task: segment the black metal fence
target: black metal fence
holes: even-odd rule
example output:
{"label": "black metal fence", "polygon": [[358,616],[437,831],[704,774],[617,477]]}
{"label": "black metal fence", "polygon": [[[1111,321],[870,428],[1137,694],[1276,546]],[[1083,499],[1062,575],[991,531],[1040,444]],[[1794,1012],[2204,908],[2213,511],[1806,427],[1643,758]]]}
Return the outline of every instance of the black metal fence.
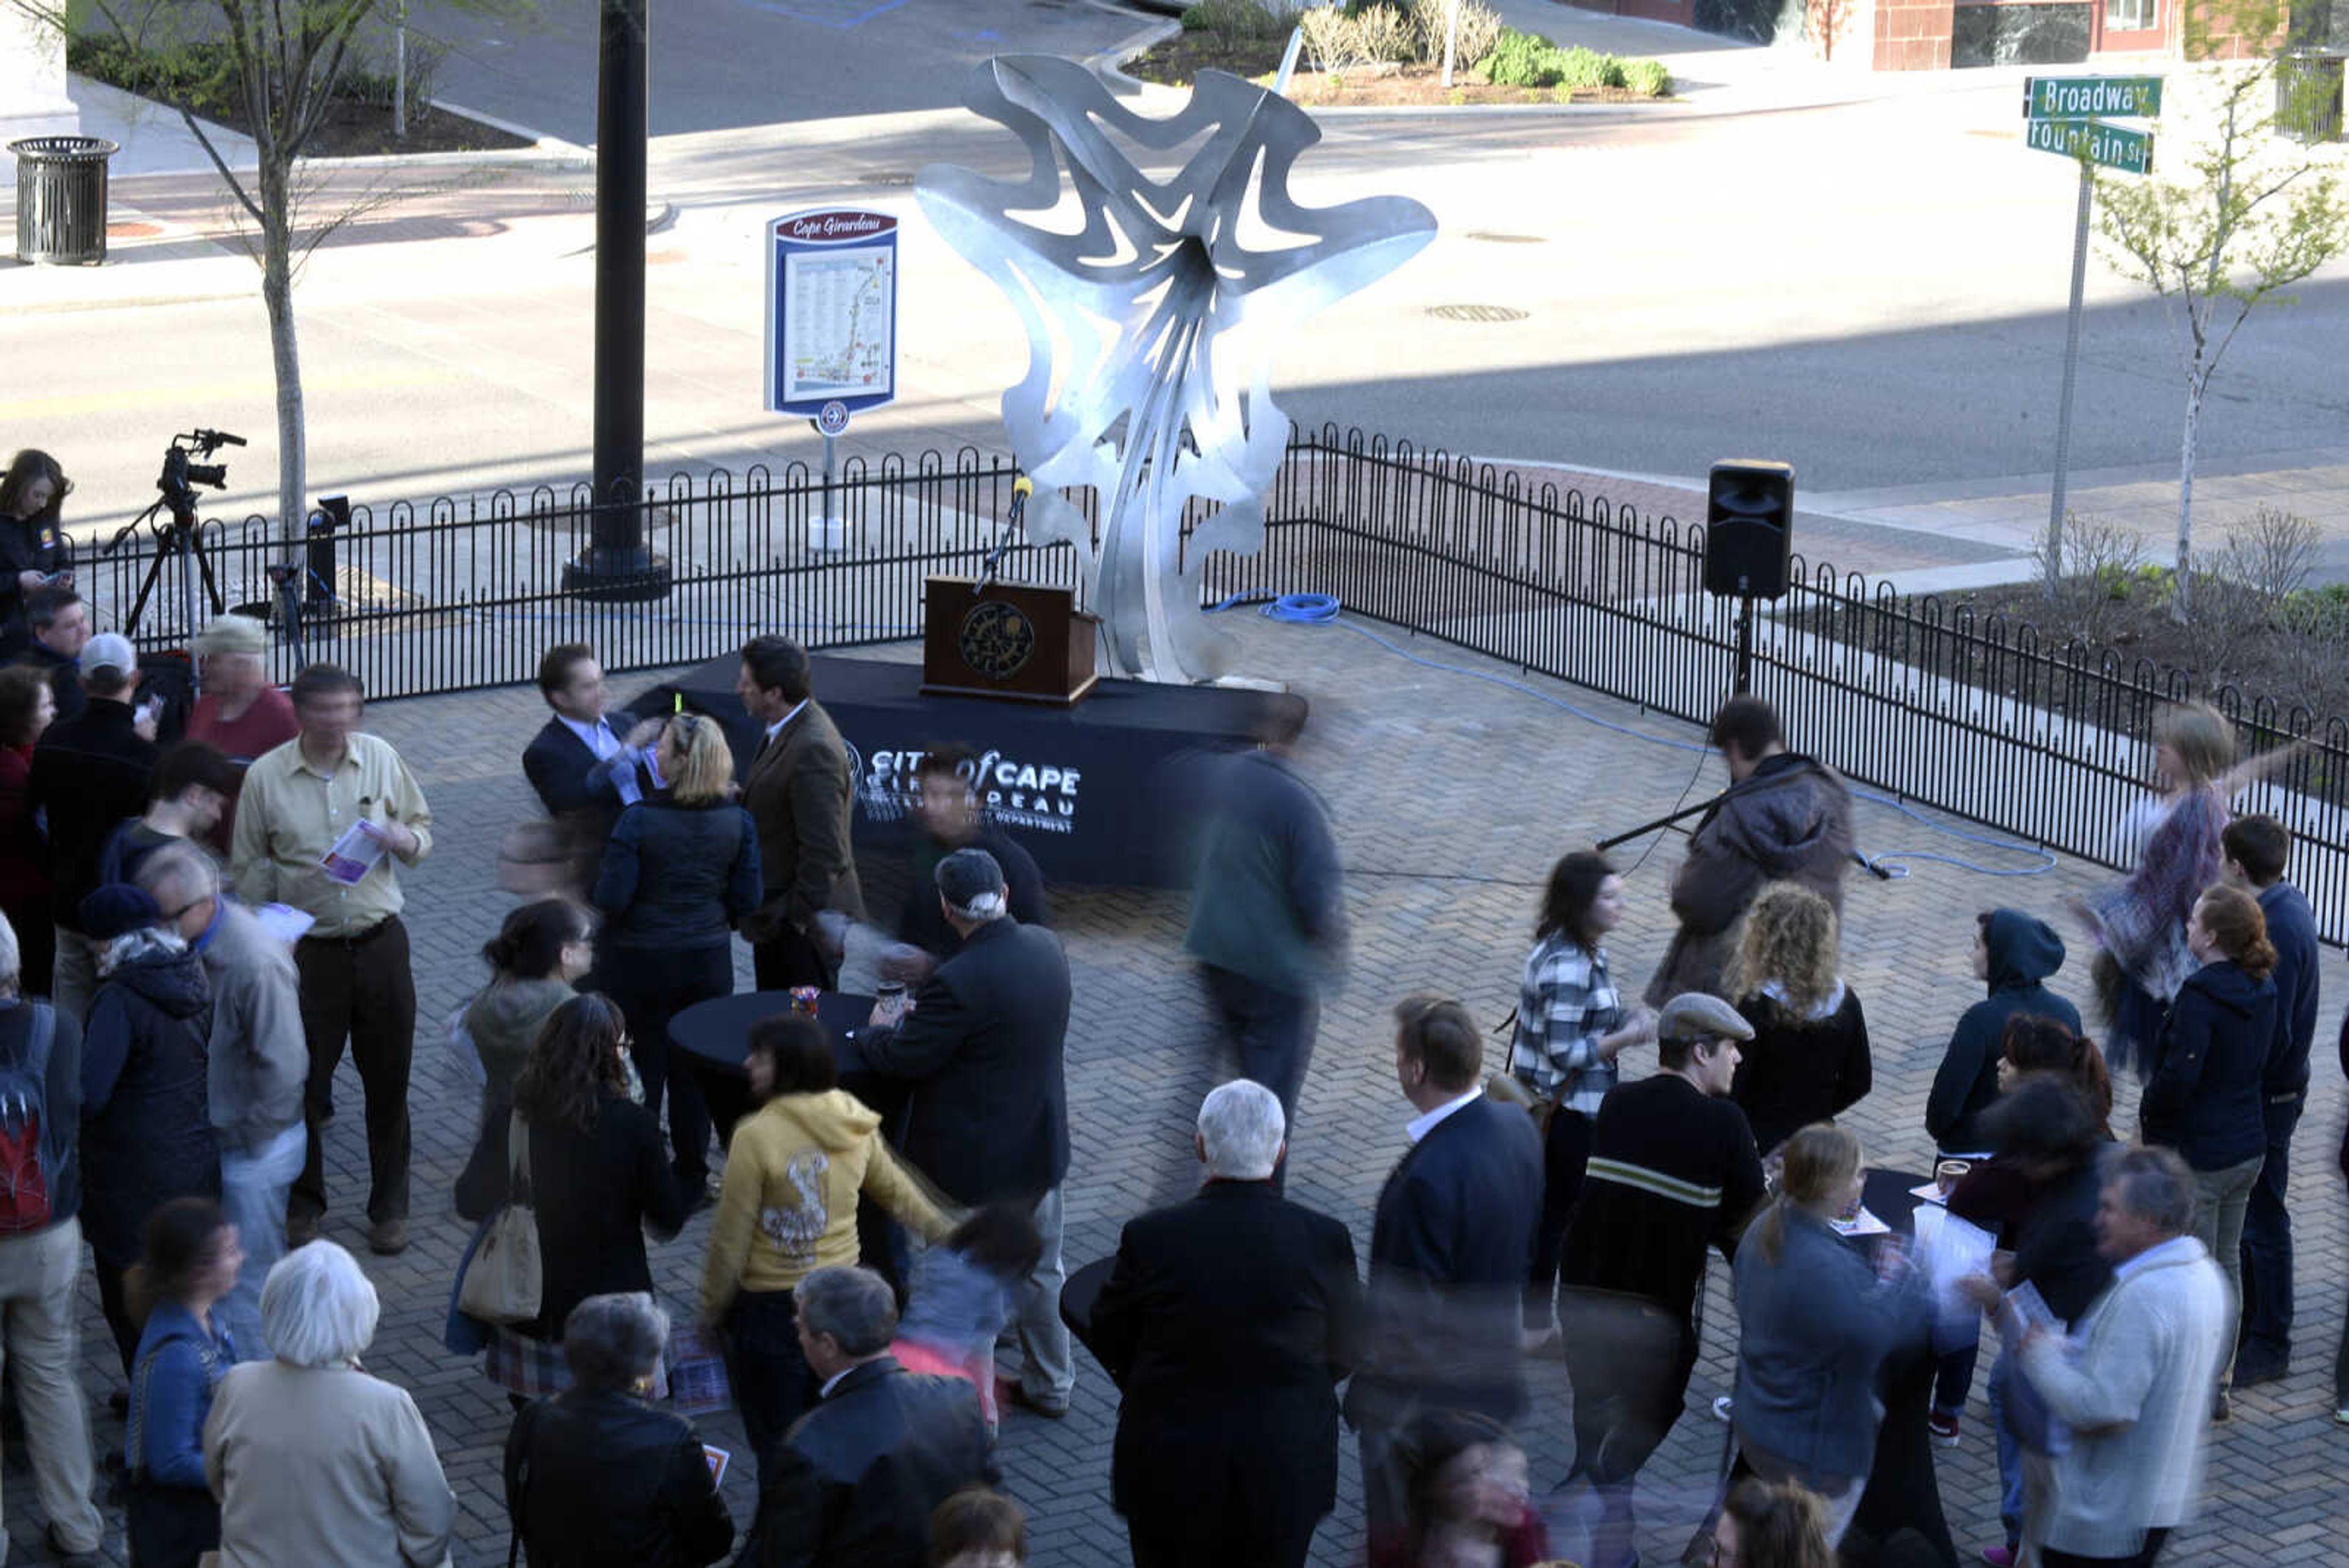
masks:
{"label": "black metal fence", "polygon": [[[545,646],[585,639],[621,671],[718,657],[752,630],[783,631],[817,649],[877,643],[917,635],[921,584],[931,574],[975,575],[1010,516],[1015,467],[968,449],[848,468],[830,487],[803,466],[667,481],[636,502],[647,545],[669,561],[673,589],[655,604],[603,603],[566,589],[564,568],[589,545],[592,497],[585,487],[367,511],[289,556],[263,520],[205,527],[206,561],[224,605],[264,607],[274,623],[300,625],[302,648],[280,637],[274,673],[287,679],[301,656],[344,663],[382,698],[527,681]],[[2164,701],[2202,696],[2234,719],[2247,752],[2300,740],[2304,747],[2238,804],[2281,815],[2300,838],[2293,867],[2328,940],[2349,940],[2349,726],[2225,688],[2204,693],[2183,672],[2072,644],[2045,643],[2033,628],[1892,590],[1818,565],[1755,628],[1754,683],[1784,713],[1790,737],[1864,784],[2108,866],[2129,857],[2121,826],[2148,792],[2152,721]],[[1702,591],[1702,530],[1466,461],[1333,428],[1296,432],[1269,496],[1263,551],[1211,556],[1199,574],[1207,602],[1237,594],[1328,593],[1358,613],[1695,722],[1707,719],[1734,682],[1734,606]],[[212,608],[199,580],[192,618],[178,562],[167,562],[136,630],[142,646],[181,646]],[[105,624],[123,624],[150,559],[128,553],[84,568]],[[1023,550],[1008,568],[1024,579],[1081,587],[1075,556],[1065,547]],[[268,568],[297,566],[279,591]],[[1094,496],[1071,496],[1092,517]]]}

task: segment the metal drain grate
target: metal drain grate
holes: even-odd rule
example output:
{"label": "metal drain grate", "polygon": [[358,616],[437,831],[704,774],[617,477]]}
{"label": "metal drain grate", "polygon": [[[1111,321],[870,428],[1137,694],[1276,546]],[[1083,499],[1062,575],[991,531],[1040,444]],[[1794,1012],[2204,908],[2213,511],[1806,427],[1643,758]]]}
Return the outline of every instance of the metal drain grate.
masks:
{"label": "metal drain grate", "polygon": [[1546,243],[1546,236],[1499,232],[1476,231],[1466,233],[1463,237],[1468,240],[1487,243],[1516,244],[1530,244]]}
{"label": "metal drain grate", "polygon": [[1429,307],[1427,314],[1437,318],[1455,322],[1485,324],[1520,321],[1527,318],[1529,313],[1522,309],[1499,306],[1475,304],[1450,304]]}

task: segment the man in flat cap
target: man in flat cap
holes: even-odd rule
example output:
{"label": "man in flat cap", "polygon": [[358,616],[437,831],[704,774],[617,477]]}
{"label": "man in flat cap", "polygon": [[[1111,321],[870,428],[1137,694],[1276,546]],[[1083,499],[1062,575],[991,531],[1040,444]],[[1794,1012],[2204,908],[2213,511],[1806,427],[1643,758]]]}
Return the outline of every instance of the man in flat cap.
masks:
{"label": "man in flat cap", "polygon": [[1022,924],[1009,912],[1009,894],[1000,865],[986,850],[966,847],[942,857],[933,874],[943,914],[962,944],[922,985],[907,1015],[893,1023],[879,1008],[857,1041],[864,1066],[913,1083],[897,1145],[900,1153],[957,1204],[968,1207],[1010,1201],[1031,1206],[1043,1245],[1041,1259],[1016,1294],[1023,1372],[1006,1391],[1011,1401],[1050,1418],[1065,1415],[1075,1376],[1070,1337],[1058,1312],[1061,1282],[1062,1185],[1070,1157],[1062,1056],[1071,999],[1070,975],[1061,940],[1047,928]]}
{"label": "man in flat cap", "polygon": [[1561,1326],[1573,1389],[1577,1453],[1572,1476],[1587,1480],[1599,1501],[1590,1559],[1594,1568],[1619,1568],[1634,1562],[1632,1490],[1635,1475],[1661,1444],[1682,1408],[1700,1345],[1697,1317],[1709,1246],[1727,1255],[1764,1195],[1764,1173],[1744,1111],[1727,1097],[1751,1026],[1730,1004],[1703,992],[1671,997],[1658,1018],[1659,1073],[1609,1091],[1597,1114],[1582,1195],[1561,1251]]}

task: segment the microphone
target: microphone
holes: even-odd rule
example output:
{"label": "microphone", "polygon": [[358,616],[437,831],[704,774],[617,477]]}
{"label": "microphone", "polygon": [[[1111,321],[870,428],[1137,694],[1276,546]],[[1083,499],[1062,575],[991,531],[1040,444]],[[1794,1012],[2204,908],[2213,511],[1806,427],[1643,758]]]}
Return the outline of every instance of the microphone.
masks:
{"label": "microphone", "polygon": [[996,567],[1001,557],[1014,545],[1024,525],[1024,513],[1028,499],[1033,493],[1034,486],[1032,480],[1023,474],[1015,480],[1011,504],[1004,536],[983,558],[982,570],[978,587],[983,589],[992,582]]}

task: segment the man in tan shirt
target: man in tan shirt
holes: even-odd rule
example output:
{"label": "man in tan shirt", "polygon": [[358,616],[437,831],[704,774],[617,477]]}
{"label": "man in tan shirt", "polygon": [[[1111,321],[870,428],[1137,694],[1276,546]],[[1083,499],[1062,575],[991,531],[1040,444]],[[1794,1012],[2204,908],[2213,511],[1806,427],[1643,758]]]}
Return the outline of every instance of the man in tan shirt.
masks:
{"label": "man in tan shirt", "polygon": [[357,732],[364,702],[357,679],[332,664],[303,669],[290,690],[300,733],[255,760],[247,774],[235,825],[231,870],[235,892],[248,906],[284,902],[316,921],[295,946],[302,1019],[310,1057],[303,1107],[308,1134],[305,1164],[291,1192],[287,1227],[289,1246],[315,1240],[326,1208],[321,1130],[329,1114],[331,1083],[347,1039],[362,1083],[370,1169],[369,1245],[376,1253],[397,1253],[408,1245],[410,1145],[408,1093],[417,1011],[409,937],[399,915],[405,902],[392,860],[415,865],[431,849],[430,812],[425,797],[397,752],[384,740]]}

